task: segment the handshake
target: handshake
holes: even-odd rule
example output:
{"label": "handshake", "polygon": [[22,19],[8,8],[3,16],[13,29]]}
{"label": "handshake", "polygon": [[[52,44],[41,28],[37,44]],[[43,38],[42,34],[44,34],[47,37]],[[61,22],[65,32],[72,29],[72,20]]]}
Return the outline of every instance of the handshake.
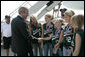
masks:
{"label": "handshake", "polygon": [[32,38],[34,42],[38,42],[41,43],[42,42],[44,38],[37,38],[33,36],[32,37]]}
{"label": "handshake", "polygon": [[42,42],[44,38],[38,38],[38,42],[41,43]]}

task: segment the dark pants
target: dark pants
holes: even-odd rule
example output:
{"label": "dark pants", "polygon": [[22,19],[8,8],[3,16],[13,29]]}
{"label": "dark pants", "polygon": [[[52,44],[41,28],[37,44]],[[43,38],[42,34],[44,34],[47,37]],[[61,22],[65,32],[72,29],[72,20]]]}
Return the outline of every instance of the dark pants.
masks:
{"label": "dark pants", "polygon": [[33,53],[32,48],[29,52],[30,56],[33,56]]}
{"label": "dark pants", "polygon": [[17,56],[28,56],[28,53],[20,53],[22,52],[18,53],[17,52]]}
{"label": "dark pants", "polygon": [[17,53],[17,56],[28,56],[28,53],[29,53],[30,56],[33,56],[33,51],[31,50],[28,52],[22,52]]}
{"label": "dark pants", "polygon": [[3,44],[4,49],[9,49],[11,44],[11,37],[3,37],[3,41],[4,45]]}

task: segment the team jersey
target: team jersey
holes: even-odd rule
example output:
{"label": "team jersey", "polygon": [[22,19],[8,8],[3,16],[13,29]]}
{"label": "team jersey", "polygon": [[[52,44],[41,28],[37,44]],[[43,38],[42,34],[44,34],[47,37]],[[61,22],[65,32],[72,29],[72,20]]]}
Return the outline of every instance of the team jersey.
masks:
{"label": "team jersey", "polygon": [[69,24],[65,27],[64,31],[64,35],[63,46],[67,47],[72,46],[73,33],[73,30]]}
{"label": "team jersey", "polygon": [[[82,30],[78,30],[75,34],[74,36],[75,37],[76,33],[80,35],[81,39],[81,44],[80,51],[78,56],[84,56],[84,31]],[[74,38],[73,43],[74,43],[73,48],[73,52],[75,49],[75,38]]]}
{"label": "team jersey", "polygon": [[53,47],[56,43],[58,43],[59,42],[60,34],[63,29],[62,28],[58,29],[57,28],[53,30],[52,42]]}
{"label": "team jersey", "polygon": [[[51,21],[51,25],[50,23],[47,27],[45,22],[45,24],[43,24],[43,33],[44,31],[43,35],[44,33],[44,38],[49,37],[49,34],[51,34],[54,28],[54,25]],[[44,44],[48,42],[52,43],[51,42],[51,40],[44,40],[43,42]]]}
{"label": "team jersey", "polygon": [[38,27],[34,26],[33,26],[32,30],[33,28],[33,33],[32,33],[34,37],[38,38],[41,37],[41,26]]}
{"label": "team jersey", "polygon": [[[41,26],[37,27],[36,26],[32,26],[33,28],[32,29],[32,33],[33,37],[37,38],[41,37]],[[34,40],[31,42],[35,43],[39,43],[37,41]]]}

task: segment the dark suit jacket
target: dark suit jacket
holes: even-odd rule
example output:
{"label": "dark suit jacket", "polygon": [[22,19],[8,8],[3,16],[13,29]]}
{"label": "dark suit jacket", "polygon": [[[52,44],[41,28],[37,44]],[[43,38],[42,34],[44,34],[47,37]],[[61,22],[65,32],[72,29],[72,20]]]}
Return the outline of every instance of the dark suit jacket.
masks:
{"label": "dark suit jacket", "polygon": [[11,24],[12,30],[12,51],[16,53],[23,52],[27,52],[31,51],[32,48],[31,43],[31,37],[28,31],[27,32],[28,28],[24,20],[24,19],[19,16],[17,16],[17,17],[13,19]]}

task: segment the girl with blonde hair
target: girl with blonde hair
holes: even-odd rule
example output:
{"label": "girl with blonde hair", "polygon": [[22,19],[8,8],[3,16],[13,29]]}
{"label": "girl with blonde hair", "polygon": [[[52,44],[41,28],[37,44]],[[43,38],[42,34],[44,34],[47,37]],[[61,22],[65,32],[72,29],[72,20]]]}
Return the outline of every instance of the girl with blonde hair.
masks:
{"label": "girl with blonde hair", "polygon": [[73,54],[71,55],[76,56],[84,56],[84,31],[80,28],[83,26],[84,22],[84,16],[80,14],[78,15],[73,16],[71,20],[71,24],[74,30],[74,35],[73,44],[74,42],[73,50]]}
{"label": "girl with blonde hair", "polygon": [[71,17],[75,14],[74,11],[70,10],[69,10],[65,12],[64,15],[65,20],[67,24],[64,30],[64,34],[63,47],[63,56],[68,56],[70,53],[72,45],[71,45],[73,37],[73,33],[72,35],[73,31],[72,28],[70,24]]}
{"label": "girl with blonde hair", "polygon": [[[42,26],[39,22],[38,24],[37,17],[33,15],[30,17],[30,26],[29,24],[30,28],[29,26],[29,31],[31,34],[32,35],[38,39],[40,36],[41,38],[42,32]],[[41,43],[36,41],[32,41],[33,47],[33,52],[34,56],[38,56],[38,48],[39,50],[39,55],[42,56],[43,56],[42,50],[41,47]]]}
{"label": "girl with blonde hair", "polygon": [[[50,37],[43,38],[39,38],[45,41],[51,40],[52,42],[52,50],[51,53],[52,51],[52,56],[57,56],[55,55],[60,56],[62,56],[62,50],[60,50],[62,46],[63,36],[64,32],[62,27],[61,26],[63,25],[63,21],[61,20],[56,20],[56,22],[54,26],[54,28],[52,32],[49,36]],[[58,54],[56,53],[58,52]],[[58,50],[59,50],[60,51],[58,51]]]}
{"label": "girl with blonde hair", "polygon": [[[51,14],[47,14],[46,13],[45,18],[46,23],[44,24],[43,25],[43,38],[45,38],[49,37],[52,32],[54,28],[54,24],[50,21],[54,18],[53,17]],[[51,40],[43,40],[44,53],[44,56],[48,56],[48,52],[50,48],[50,56],[52,56],[52,44]]]}

